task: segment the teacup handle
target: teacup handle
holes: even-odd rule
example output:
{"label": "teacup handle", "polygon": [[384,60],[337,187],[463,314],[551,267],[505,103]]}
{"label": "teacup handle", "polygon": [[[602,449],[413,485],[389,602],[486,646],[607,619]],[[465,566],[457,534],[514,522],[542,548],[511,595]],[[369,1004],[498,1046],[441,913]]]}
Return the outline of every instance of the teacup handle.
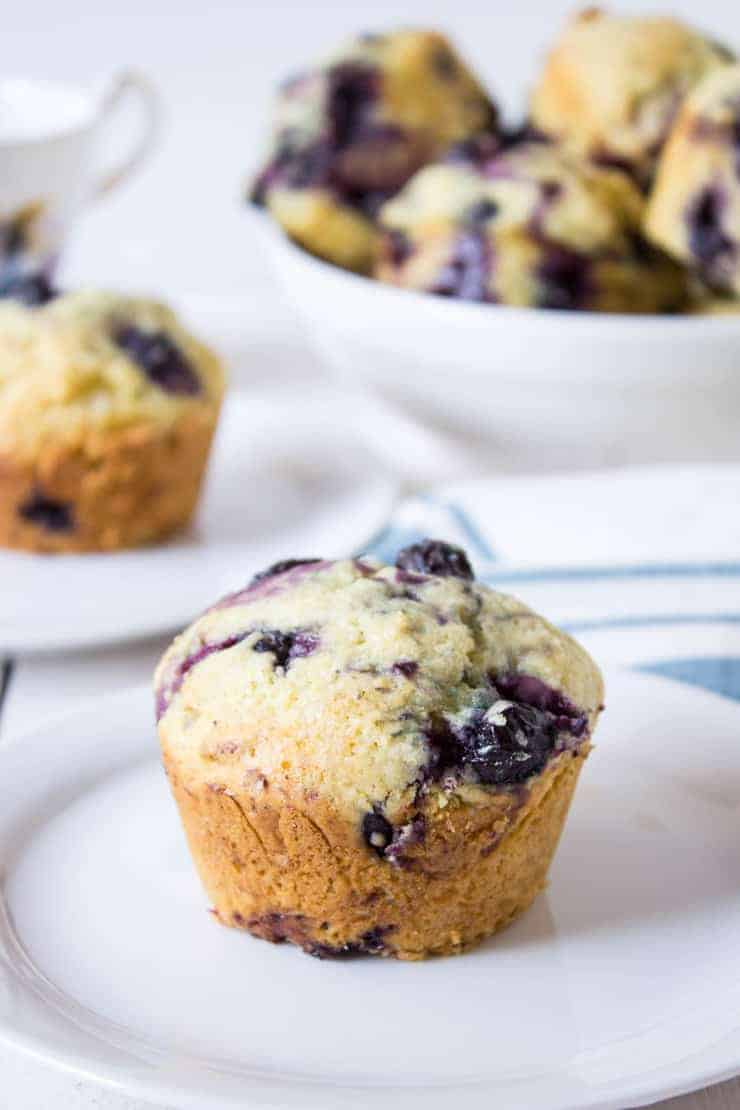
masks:
{"label": "teacup handle", "polygon": [[141,73],[133,70],[125,70],[115,76],[102,101],[98,122],[98,126],[107,126],[125,100],[130,97],[139,103],[140,131],[133,148],[121,162],[114,166],[102,175],[93,189],[93,197],[98,198],[104,196],[114,189],[140,167],[149,157],[157,144],[161,128],[161,112],[159,96],[150,80]]}

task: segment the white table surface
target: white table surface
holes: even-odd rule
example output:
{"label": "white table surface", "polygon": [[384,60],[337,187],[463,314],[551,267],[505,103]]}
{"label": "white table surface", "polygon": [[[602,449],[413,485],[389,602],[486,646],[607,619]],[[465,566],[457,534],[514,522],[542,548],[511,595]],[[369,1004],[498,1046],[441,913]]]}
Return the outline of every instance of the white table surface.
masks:
{"label": "white table surface", "polygon": [[[244,330],[249,332],[255,377],[266,377],[275,361],[275,337],[295,326],[251,243],[239,210],[242,182],[247,168],[255,163],[271,84],[350,31],[413,23],[448,27],[509,108],[516,103],[543,44],[573,5],[572,0],[530,0],[500,9],[481,0],[457,0],[453,14],[447,0],[376,0],[365,7],[327,0],[312,4],[275,0],[269,5],[216,0],[208,6],[192,0],[133,0],[115,5],[93,0],[30,0],[6,5],[3,11],[3,72],[91,81],[123,65],[138,65],[153,75],[164,97],[168,120],[165,142],[144,174],[85,217],[68,251],[64,275],[68,282],[139,288],[176,298],[185,294],[244,295]],[[0,740],[29,729],[98,690],[113,690],[148,678],[162,642],[87,654],[16,661],[0,721]],[[0,1048],[0,1106],[9,1110],[141,1110],[142,1103],[78,1079],[50,1071]],[[740,43],[740,13],[735,0],[704,0],[699,14],[691,0],[648,3],[626,0],[619,7],[643,12],[662,7],[697,20],[717,35]],[[740,1106],[740,1079],[660,1105],[673,1110],[734,1110]]]}

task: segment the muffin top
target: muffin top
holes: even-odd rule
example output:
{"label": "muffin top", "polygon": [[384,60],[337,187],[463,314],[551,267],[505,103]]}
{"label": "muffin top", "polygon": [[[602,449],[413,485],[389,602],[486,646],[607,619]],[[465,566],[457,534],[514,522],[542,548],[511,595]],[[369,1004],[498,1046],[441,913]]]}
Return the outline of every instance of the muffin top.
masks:
{"label": "muffin top", "polygon": [[624,173],[579,162],[551,143],[531,141],[491,155],[478,164],[460,162],[436,164],[420,170],[397,196],[383,206],[379,218],[382,227],[408,232],[432,233],[453,224],[484,227],[495,232],[523,229],[586,252],[628,248],[639,226],[645,202],[634,184]]}
{"label": "muffin top", "polygon": [[0,299],[0,448],[18,457],[31,456],[48,442],[74,444],[95,433],[142,423],[167,428],[188,406],[218,407],[224,387],[223,369],[216,355],[184,329],[173,312],[161,303],[107,292],[85,291],[55,296],[43,278],[29,279],[15,295]]}
{"label": "muffin top", "polygon": [[728,65],[706,77],[685,100],[667,141],[650,198],[645,220],[646,235],[660,246],[690,264],[710,288],[740,296],[740,166],[740,65]]}
{"label": "muffin top", "polygon": [[427,541],[403,550],[392,567],[367,558],[336,561],[304,560],[277,564],[205,613],[171,644],[154,676],[162,743],[217,790],[238,783],[326,798],[341,814],[364,823],[401,820],[422,795],[444,804],[452,792],[483,801],[491,791],[510,790],[541,771],[549,760],[586,739],[603,698],[599,669],[577,643],[516,600],[476,582],[464,551],[438,541]]}
{"label": "muffin top", "polygon": [[468,300],[547,308],[634,312],[673,311],[686,300],[686,282],[678,266],[646,245],[639,232],[645,201],[633,181],[624,173],[579,161],[550,143],[530,140],[500,151],[494,151],[431,166],[420,171],[395,198],[383,206],[378,220],[382,233],[374,276],[393,285]]}
{"label": "muffin top", "polygon": [[450,144],[495,123],[495,112],[486,94],[443,35],[433,31],[405,30],[393,33],[357,35],[311,69],[283,83],[276,98],[271,155],[253,188],[253,200],[269,203],[272,192],[283,189],[327,188],[339,199],[372,215],[378,199],[399,188],[417,168]]}
{"label": "muffin top", "polygon": [[624,164],[645,180],[649,180],[660,147],[682,98],[705,73],[729,60],[730,52],[678,20],[662,17],[619,17],[591,7],[571,20],[552,50],[531,98],[531,118],[535,126],[573,146],[580,153]]}

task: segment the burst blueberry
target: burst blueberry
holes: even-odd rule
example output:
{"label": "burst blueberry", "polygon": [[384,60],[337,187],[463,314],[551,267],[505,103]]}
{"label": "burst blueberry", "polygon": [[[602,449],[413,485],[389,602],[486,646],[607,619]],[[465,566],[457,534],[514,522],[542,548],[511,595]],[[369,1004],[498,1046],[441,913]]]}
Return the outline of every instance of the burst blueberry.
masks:
{"label": "burst blueberry", "polygon": [[517,673],[500,675],[490,677],[499,693],[508,699],[545,711],[553,716],[558,730],[569,733],[576,738],[583,736],[587,728],[588,716],[560,691],[554,689],[535,676]]}
{"label": "burst blueberry", "polygon": [[447,773],[458,774],[466,770],[480,782],[489,785],[514,785],[541,771],[551,756],[561,748],[561,736],[566,733],[578,740],[586,734],[588,717],[562,694],[533,676],[515,674],[492,679],[491,685],[478,691],[469,711],[451,717],[443,716],[430,723],[426,731],[430,754],[426,779],[440,779]]}
{"label": "burst blueberry", "polygon": [[363,818],[361,827],[363,836],[367,844],[381,857],[392,842],[394,831],[390,822],[383,815],[376,806],[372,811],[367,813]]}
{"label": "burst blueberry", "polygon": [[592,294],[592,286],[589,260],[581,253],[551,242],[546,247],[543,259],[539,266],[537,273],[539,288],[538,306],[544,308],[574,310],[586,307]]}
{"label": "burst blueberry", "polygon": [[360,137],[370,123],[370,115],[380,89],[379,74],[375,68],[351,63],[334,66],[330,73],[327,109],[335,149],[342,149]]}
{"label": "burst blueberry", "polygon": [[473,226],[479,226],[485,224],[496,216],[499,210],[499,205],[491,199],[484,199],[475,203],[469,210],[465,218],[466,222]]}
{"label": "burst blueberry", "polygon": [[413,246],[408,236],[403,232],[397,229],[391,229],[386,233],[385,240],[385,245],[389,258],[393,265],[400,266],[404,264],[413,253]]}
{"label": "burst blueberry", "polygon": [[49,498],[39,491],[35,491],[28,499],[19,506],[18,515],[26,521],[53,533],[62,533],[72,531],[74,524],[71,503]]}
{"label": "burst blueberry", "polygon": [[285,671],[294,660],[308,656],[315,651],[319,643],[318,635],[307,630],[294,630],[286,632],[278,630],[268,630],[263,632],[253,646],[255,652],[272,654],[274,658],[274,667]]}
{"label": "burst blueberry", "polygon": [[392,665],[391,669],[391,673],[398,675],[410,680],[415,678],[419,670],[419,666],[418,662],[411,660],[399,660]]}
{"label": "burst blueberry", "polygon": [[476,302],[483,302],[491,299],[488,287],[490,272],[490,250],[485,234],[475,230],[461,231],[454,241],[450,256],[429,290],[438,295]]}
{"label": "burst blueberry", "polygon": [[385,926],[379,925],[363,933],[358,940],[350,941],[338,946],[321,943],[315,943],[305,946],[304,950],[308,954],[320,959],[343,959],[366,955],[378,955],[389,951],[386,939],[387,934],[393,931],[394,926]]}
{"label": "burst blueberry", "polygon": [[0,298],[16,300],[28,307],[39,307],[46,304],[57,296],[58,292],[44,274],[35,274],[37,275],[14,276],[4,280],[0,276]]}
{"label": "burst blueberry", "polygon": [[399,570],[443,577],[456,577],[467,580],[473,580],[474,574],[466,553],[463,549],[440,540],[428,539],[401,549],[396,558],[395,565]]}
{"label": "burst blueberry", "polygon": [[123,324],[115,330],[113,337],[115,343],[146,375],[152,382],[166,392],[177,395],[197,395],[201,390],[201,383],[188,359],[164,331],[146,331],[132,324]]}
{"label": "burst blueberry", "polygon": [[689,235],[690,247],[693,254],[710,275],[727,260],[732,258],[735,252],[734,244],[725,232],[723,226],[726,203],[725,198],[719,188],[709,187],[702,191],[688,213]]}

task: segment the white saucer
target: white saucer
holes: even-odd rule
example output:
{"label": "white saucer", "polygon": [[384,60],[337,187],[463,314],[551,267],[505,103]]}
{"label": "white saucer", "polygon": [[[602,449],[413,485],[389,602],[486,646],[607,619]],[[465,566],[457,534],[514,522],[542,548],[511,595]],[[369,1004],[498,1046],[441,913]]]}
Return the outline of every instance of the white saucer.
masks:
{"label": "white saucer", "polygon": [[106,555],[52,556],[0,551],[0,578],[3,582],[0,612],[0,653],[77,648],[158,634],[180,626],[220,595],[244,585],[254,572],[281,558],[345,555],[362,545],[386,521],[396,489],[352,431],[313,394],[293,394],[281,405],[277,398],[234,392],[227,398],[213,454],[204,500],[194,524],[184,534],[163,545]]}
{"label": "white saucer", "polygon": [[608,706],[553,869],[550,887],[525,917],[493,941],[467,956],[409,965],[387,960],[318,962],[287,946],[275,947],[214,924],[193,874],[157,754],[149,690],[128,690],[11,745],[0,754],[0,778],[6,785],[0,815],[0,1039],[45,1062],[169,1107],[216,1110],[273,1107],[440,1110],[464,1103],[466,1110],[578,1110],[639,1105],[729,1076],[740,1069],[740,885],[738,881],[738,798],[740,794],[740,706],[706,692],[650,676],[614,671],[607,676]]}

